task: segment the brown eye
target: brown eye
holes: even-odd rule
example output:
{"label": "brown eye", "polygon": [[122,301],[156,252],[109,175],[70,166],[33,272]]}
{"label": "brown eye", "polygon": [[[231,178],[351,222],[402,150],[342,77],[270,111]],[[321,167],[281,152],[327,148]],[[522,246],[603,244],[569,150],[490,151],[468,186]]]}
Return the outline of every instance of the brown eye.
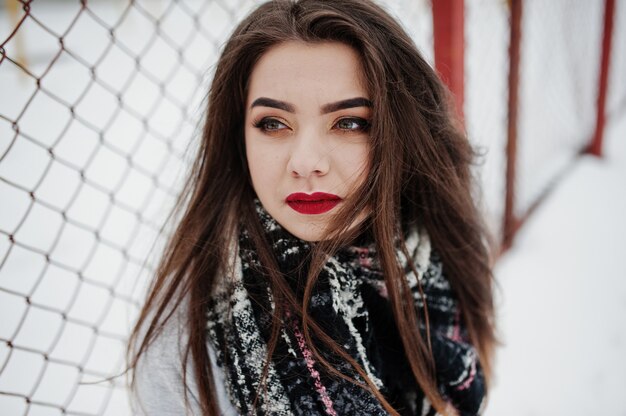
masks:
{"label": "brown eye", "polygon": [[336,122],[335,127],[340,130],[349,131],[358,131],[365,130],[368,126],[368,121],[361,118],[353,117],[348,118],[343,118]]}

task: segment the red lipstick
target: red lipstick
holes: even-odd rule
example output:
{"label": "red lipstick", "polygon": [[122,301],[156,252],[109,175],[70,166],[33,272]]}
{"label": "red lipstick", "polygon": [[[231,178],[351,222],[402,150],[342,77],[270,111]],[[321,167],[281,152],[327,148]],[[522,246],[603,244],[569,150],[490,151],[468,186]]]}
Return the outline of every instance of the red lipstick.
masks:
{"label": "red lipstick", "polygon": [[341,201],[340,197],[336,195],[320,192],[316,192],[312,194],[300,193],[293,193],[287,196],[286,202],[291,208],[299,213],[310,215],[321,214],[331,210]]}

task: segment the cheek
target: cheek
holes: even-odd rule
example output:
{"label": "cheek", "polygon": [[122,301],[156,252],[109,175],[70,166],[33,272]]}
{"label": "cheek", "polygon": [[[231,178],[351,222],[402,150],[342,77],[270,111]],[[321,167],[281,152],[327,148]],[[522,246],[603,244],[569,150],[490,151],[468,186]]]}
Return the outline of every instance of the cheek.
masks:
{"label": "cheek", "polygon": [[266,164],[265,160],[265,156],[255,145],[250,146],[246,140],[246,154],[248,166],[252,182],[256,189],[258,183],[262,181],[263,171],[262,166]]}
{"label": "cheek", "polygon": [[280,151],[273,146],[265,144],[261,141],[254,141],[254,137],[249,140],[246,138],[246,154],[248,166],[253,186],[257,193],[267,193],[270,187],[274,188],[273,184],[275,184],[283,171],[280,161],[281,156]]}
{"label": "cheek", "polygon": [[369,146],[365,144],[353,147],[350,151],[342,152],[339,156],[339,164],[344,167],[344,176],[346,176],[351,183],[361,183],[365,178],[369,172],[370,159],[369,152]]}

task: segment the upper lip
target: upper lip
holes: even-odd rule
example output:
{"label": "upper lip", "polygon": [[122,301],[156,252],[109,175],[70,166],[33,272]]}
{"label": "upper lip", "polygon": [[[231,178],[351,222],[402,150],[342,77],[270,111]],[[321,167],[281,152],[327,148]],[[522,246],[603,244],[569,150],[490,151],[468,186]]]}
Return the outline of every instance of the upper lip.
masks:
{"label": "upper lip", "polygon": [[293,193],[287,196],[286,199],[287,202],[301,201],[310,202],[330,200],[338,200],[342,198],[338,196],[333,194],[321,192],[315,192],[311,194],[296,192],[298,193]]}

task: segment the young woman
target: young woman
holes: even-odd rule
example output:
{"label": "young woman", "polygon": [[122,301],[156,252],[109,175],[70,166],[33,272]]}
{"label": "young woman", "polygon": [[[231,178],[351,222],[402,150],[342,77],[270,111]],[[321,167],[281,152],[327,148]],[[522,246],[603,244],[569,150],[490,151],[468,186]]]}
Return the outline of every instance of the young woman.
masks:
{"label": "young woman", "polygon": [[131,339],[130,352],[136,412],[146,414],[391,415],[480,414],[494,341],[491,275],[485,232],[473,200],[470,168],[473,152],[448,107],[449,94],[398,23],[372,2],[360,0],[286,0],[264,3],[237,27],[224,49],[211,86],[200,150],[181,200],[182,217],[167,249]]}

